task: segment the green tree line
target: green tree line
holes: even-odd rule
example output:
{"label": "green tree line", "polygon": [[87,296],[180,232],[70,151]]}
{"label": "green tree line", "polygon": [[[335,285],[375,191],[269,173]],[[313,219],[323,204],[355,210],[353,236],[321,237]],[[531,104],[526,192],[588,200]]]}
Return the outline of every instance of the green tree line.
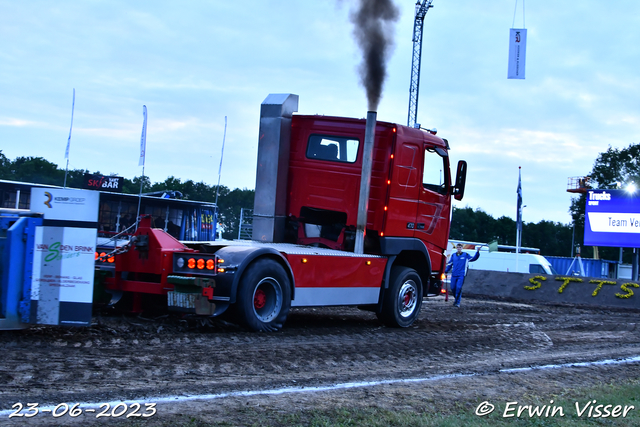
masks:
{"label": "green tree line", "polygon": [[[507,216],[496,219],[479,209],[475,210],[468,207],[461,209],[454,208],[451,235],[452,239],[486,242],[497,240],[500,244],[515,245],[515,221]],[[42,157],[19,157],[11,162],[0,150],[0,179],[5,179],[51,185],[63,185],[65,171]],[[525,223],[523,229],[523,246],[540,248],[543,254],[569,256],[571,251],[571,227],[542,220],[539,224]],[[131,180],[124,177],[123,193],[138,194],[142,178],[142,193],[161,191],[181,191],[183,199],[210,202],[215,202],[216,187],[202,182],[184,181],[172,176],[161,182],[151,183],[150,178],[137,176]],[[240,208],[253,208],[254,190],[242,189],[230,189],[225,186],[220,186],[219,200],[220,219],[225,229],[224,238],[237,238]],[[67,172],[67,187],[82,188],[85,174],[88,170],[74,169]],[[101,174],[97,171],[92,173]]]}
{"label": "green tree line", "polygon": [[[0,150],[0,179],[50,185],[62,186],[65,179],[65,170],[59,168],[57,164],[51,162],[41,157],[19,157],[14,160],[9,160]],[[139,194],[142,178],[142,193],[161,191],[178,191],[182,193],[182,199],[207,202],[215,202],[217,186],[191,180],[183,181],[172,176],[161,182],[151,183],[150,178],[137,176],[131,180],[124,177],[123,193],[134,194]],[[253,208],[255,190],[249,189],[231,189],[221,185],[219,189],[218,203],[220,215],[219,221],[224,225],[223,238],[238,238],[238,226],[241,208],[249,209]],[[92,172],[88,170],[75,169],[68,171],[66,185],[72,188],[82,188],[84,184],[84,173],[102,174],[98,171]]]}
{"label": "green tree line", "polygon": [[[573,223],[568,225],[543,220],[538,223],[523,223],[522,246],[540,248],[542,255],[561,256],[572,256],[572,241],[574,247],[581,246],[583,257],[595,257],[594,248],[583,246],[585,207],[586,195],[573,198],[569,209]],[[453,207],[450,238],[478,242],[488,242],[497,240],[499,244],[515,245],[516,225],[514,220],[504,216],[496,219],[480,209]],[[621,149],[610,147],[596,158],[591,172],[587,175],[591,188],[610,189],[633,182],[640,187],[640,142]],[[0,151],[0,179],[55,185],[63,185],[65,171],[42,157],[19,157],[12,161]],[[172,176],[161,182],[151,183],[149,177],[135,177],[131,180],[124,178],[123,193],[138,194],[142,180],[142,193],[171,190],[181,192],[184,199],[211,202],[215,201],[216,187],[202,182],[184,181]],[[220,186],[219,199],[220,219],[225,229],[224,237],[231,238],[237,237],[240,208],[253,208],[254,190],[236,188],[232,190],[224,186]],[[89,170],[75,169],[68,171],[67,186],[82,189],[84,176]],[[600,247],[598,256],[603,259],[618,260],[620,248]],[[630,263],[632,254],[631,250],[625,250],[623,260]]]}
{"label": "green tree line", "polygon": [[[453,208],[450,236],[451,239],[485,243],[496,241],[500,244],[516,246],[516,221],[511,218],[503,216],[496,219],[480,209],[475,210],[469,207],[461,208]],[[543,220],[537,223],[523,223],[522,246],[527,247],[539,248],[542,255],[571,257],[572,226]]]}

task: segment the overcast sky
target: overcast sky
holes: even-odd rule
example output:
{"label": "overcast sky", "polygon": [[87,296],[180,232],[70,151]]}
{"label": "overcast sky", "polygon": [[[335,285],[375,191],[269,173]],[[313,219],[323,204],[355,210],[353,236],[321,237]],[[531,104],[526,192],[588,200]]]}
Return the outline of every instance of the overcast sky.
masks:
{"label": "overcast sky", "polygon": [[[143,104],[148,108],[146,174],[154,183],[170,176],[217,184],[225,115],[229,118],[221,183],[231,188],[254,188],[260,104],[269,93],[293,93],[300,96],[299,113],[365,117],[368,104],[356,70],[361,60],[349,18],[355,0],[329,1],[284,0],[206,1],[70,1],[0,0],[0,149],[9,158],[38,155],[65,168],[64,153],[69,132],[73,88],[76,95],[69,168],[133,178],[142,173],[138,163]],[[547,220],[569,223],[570,194],[566,192],[568,177],[588,174],[599,152],[640,142],[640,1],[528,1],[524,21],[528,31],[526,80],[507,80],[509,30],[513,22],[515,1],[435,0],[425,19],[418,122],[450,140],[452,160],[467,159],[469,168],[466,198],[455,206],[479,208],[496,217],[504,215],[515,218],[518,169],[521,165],[525,222]],[[394,28],[395,42],[378,112],[378,120],[407,124],[414,10],[414,0],[394,0],[402,12]],[[515,28],[523,27],[522,0],[518,1]]]}

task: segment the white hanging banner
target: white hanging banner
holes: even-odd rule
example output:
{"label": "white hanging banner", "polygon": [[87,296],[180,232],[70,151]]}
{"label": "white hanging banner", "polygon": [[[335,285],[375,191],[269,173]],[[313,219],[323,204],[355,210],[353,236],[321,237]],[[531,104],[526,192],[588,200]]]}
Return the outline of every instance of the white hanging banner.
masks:
{"label": "white hanging banner", "polygon": [[143,105],[143,124],[140,143],[140,151],[139,166],[145,166],[146,145],[147,125],[147,110],[146,105]]}
{"label": "white hanging banner", "polygon": [[508,74],[508,79],[525,79],[526,48],[527,29],[512,29],[510,31],[509,53]]}
{"label": "white hanging banner", "polygon": [[70,131],[66,148],[65,153],[65,159],[69,160],[70,142],[70,141],[72,130],[73,119],[75,102],[75,88],[73,88],[73,94],[72,109],[71,120]]}

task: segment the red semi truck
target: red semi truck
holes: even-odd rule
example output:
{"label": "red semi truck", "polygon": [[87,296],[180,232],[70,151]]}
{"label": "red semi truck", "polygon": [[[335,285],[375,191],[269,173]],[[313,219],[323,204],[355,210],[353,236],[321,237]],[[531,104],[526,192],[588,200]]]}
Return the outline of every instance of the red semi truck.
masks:
{"label": "red semi truck", "polygon": [[215,317],[229,309],[243,326],[251,330],[273,331],[282,327],[291,307],[347,305],[373,310],[387,326],[409,327],[419,315],[423,296],[440,293],[440,277],[446,262],[445,252],[450,228],[451,198],[463,199],[467,163],[459,161],[455,182],[451,181],[447,141],[435,136],[435,132],[389,123],[370,120],[314,115],[297,115],[298,95],[272,93],[262,103],[261,112],[252,241],[180,242],[152,227],[149,220],[143,218],[127,252],[116,255],[115,275],[107,280],[106,287],[112,291],[145,294],[167,295],[168,309]]}

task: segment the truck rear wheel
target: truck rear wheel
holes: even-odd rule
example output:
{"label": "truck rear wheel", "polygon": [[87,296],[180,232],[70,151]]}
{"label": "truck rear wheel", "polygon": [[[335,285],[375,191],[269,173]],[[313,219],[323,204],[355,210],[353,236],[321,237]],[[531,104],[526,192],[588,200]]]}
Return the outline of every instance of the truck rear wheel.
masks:
{"label": "truck rear wheel", "polygon": [[384,292],[382,312],[377,317],[386,325],[392,327],[408,327],[412,325],[419,315],[423,296],[423,289],[420,277],[414,269],[408,267],[396,266],[391,268],[390,277],[390,286]]}
{"label": "truck rear wheel", "polygon": [[244,272],[238,288],[236,308],[239,322],[248,329],[255,331],[277,331],[282,327],[287,317],[291,303],[291,294],[290,281],[283,267],[276,261],[269,259],[261,259],[252,263]]}

